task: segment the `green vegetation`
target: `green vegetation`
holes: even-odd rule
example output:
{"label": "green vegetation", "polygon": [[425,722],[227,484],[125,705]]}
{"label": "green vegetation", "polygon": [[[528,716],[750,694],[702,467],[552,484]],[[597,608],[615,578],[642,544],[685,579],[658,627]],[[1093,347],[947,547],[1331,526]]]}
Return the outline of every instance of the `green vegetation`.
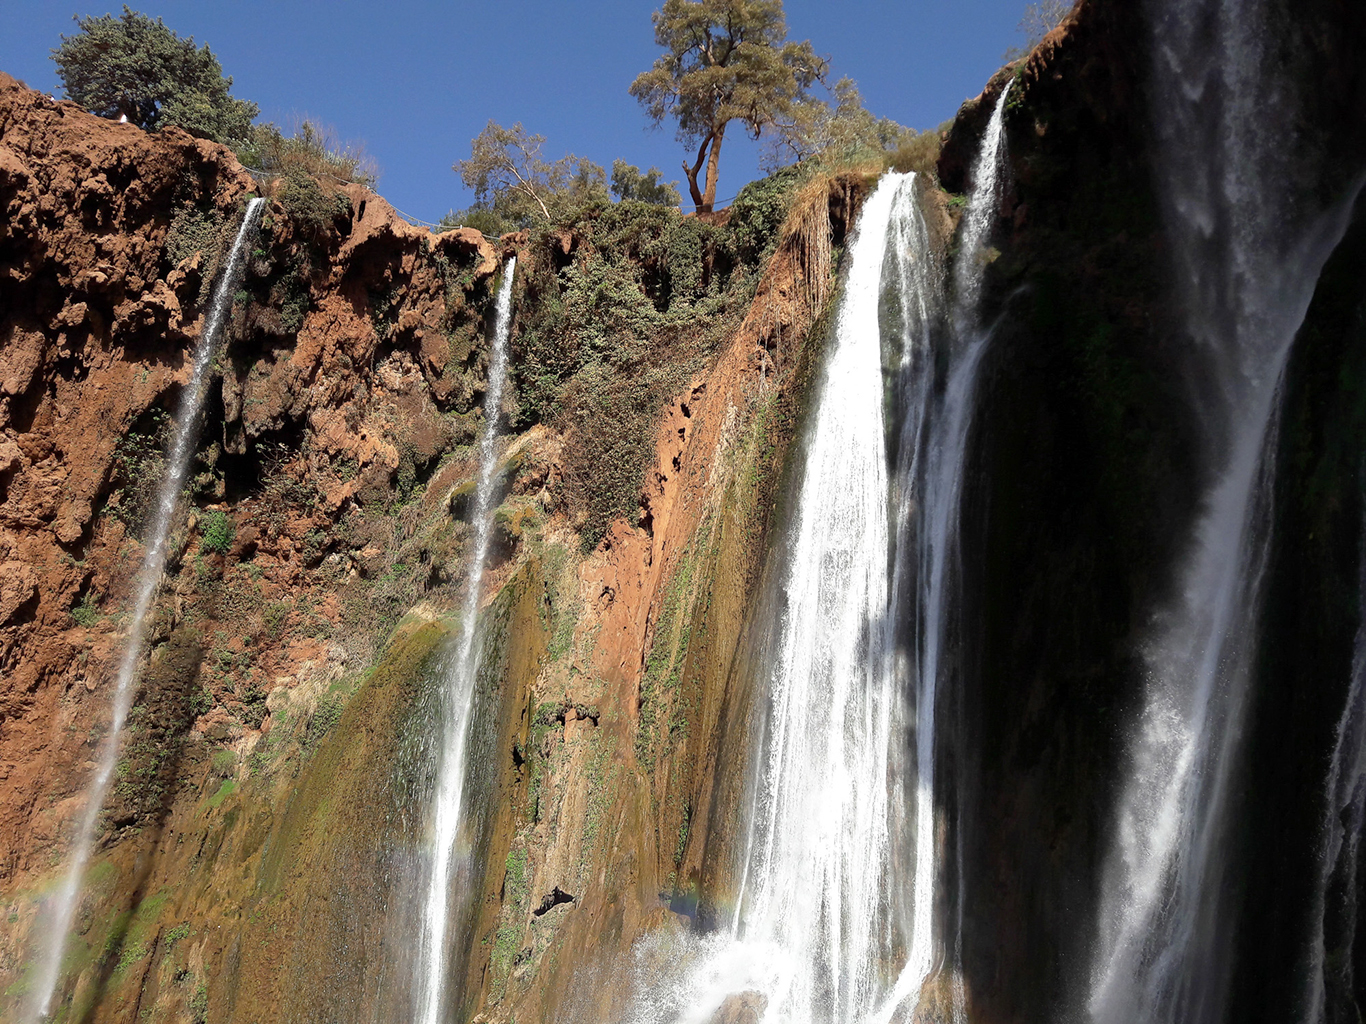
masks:
{"label": "green vegetation", "polygon": [[672,739],[686,732],[686,710],[679,692],[695,626],[700,617],[696,612],[700,601],[705,611],[710,599],[711,578],[719,537],[715,515],[708,515],[699,523],[693,536],[681,554],[667,587],[640,686],[639,723],[635,740],[637,761],[648,768],[653,766],[661,744],[660,713],[671,710],[667,738]]}
{"label": "green vegetation", "polygon": [[78,625],[88,628],[94,626],[100,618],[100,614],[95,602],[95,596],[93,591],[87,591],[81,600],[81,602],[71,609],[71,617]]}
{"label": "green vegetation", "polygon": [[217,809],[224,801],[229,796],[237,789],[237,783],[231,779],[223,779],[219,787],[209,798],[207,802],[210,808]]}
{"label": "green vegetation", "polygon": [[132,11],[126,4],[121,16],[76,17],[79,33],[65,37],[52,55],[66,93],[72,100],[103,117],[125,116],[129,122],[150,131],[175,125],[197,136],[232,145],[246,138],[258,110],[256,104],[230,97],[231,77],[224,77],[220,63],[206,45],[197,49],[192,38],[181,39],[160,20]]}
{"label": "green vegetation", "polygon": [[222,227],[222,217],[214,207],[203,211],[193,203],[187,202],[177,207],[171,222],[166,241],[166,254],[168,262],[173,267],[197,253],[203,257],[207,265],[213,262],[219,244]]}
{"label": "green vegetation", "polygon": [[344,193],[336,191],[330,185],[326,190],[313,175],[301,167],[290,167],[283,172],[277,193],[277,197],[290,219],[307,234],[317,235],[326,230],[338,216],[343,215],[350,207],[350,199]]}
{"label": "green vegetation", "polygon": [[214,755],[212,762],[212,774],[222,778],[229,778],[236,772],[237,756],[234,751],[227,749],[220,749]]}
{"label": "green vegetation", "polygon": [[[512,422],[518,430],[544,420],[566,431],[562,495],[587,549],[597,544],[615,517],[636,518],[643,471],[654,451],[657,416],[746,312],[764,262],[773,251],[803,170],[790,169],[745,187],[731,208],[729,225],[714,225],[659,205],[629,199],[613,204],[603,196],[574,210],[575,220],[557,221],[557,230],[532,235],[510,361],[519,404]],[[562,242],[567,231],[575,241],[573,255],[566,260]]]}
{"label": "green vegetation", "polygon": [[502,898],[502,913],[490,961],[496,992],[503,989],[520,948],[525,919],[530,896],[526,849],[520,847],[509,852],[506,858]]}
{"label": "green vegetation", "polygon": [[318,178],[328,178],[343,183],[355,182],[372,188],[378,183],[379,169],[373,158],[367,154],[363,142],[341,142],[333,129],[305,118],[301,120],[291,134],[286,135],[278,125],[268,122],[252,126],[246,137],[235,149],[244,166],[270,173],[282,174],[299,173]]}
{"label": "green vegetation", "polygon": [[327,693],[320,699],[308,723],[306,745],[311,747],[317,744],[340,720],[346,700],[344,695],[337,693]]}
{"label": "green vegetation", "polygon": [[570,154],[554,162],[545,161],[541,153],[545,140],[542,135],[528,133],[520,122],[508,129],[491,120],[471,143],[471,157],[454,163],[453,168],[475,195],[476,204],[467,211],[447,217],[473,227],[469,218],[482,213],[486,223],[508,229],[556,219],[551,211],[562,212],[564,207],[607,196],[606,177],[603,168],[591,161]]}
{"label": "green vegetation", "polygon": [[668,0],[653,16],[656,43],[667,51],[650,70],[639,75],[629,89],[656,126],[669,117],[677,121],[679,142],[698,147],[692,164],[683,163],[691,196],[699,212],[711,211],[715,202],[719,155],[728,124],[738,120],[756,139],[765,128],[789,118],[807,96],[807,90],[826,75],[827,63],[815,53],[810,43],[786,42],[786,27],[781,0]]}
{"label": "green vegetation", "polygon": [[236,537],[236,524],[226,512],[215,510],[205,514],[200,523],[201,545],[205,550],[225,555],[230,549]]}
{"label": "green vegetation", "polygon": [[169,438],[172,419],[165,410],[154,408],[143,415],[135,426],[116,443],[111,476],[112,492],[104,510],[119,520],[135,535],[140,535],[156,502],[165,462],[164,451]]}
{"label": "green vegetation", "polygon": [[638,167],[618,158],[613,163],[611,175],[611,192],[620,200],[635,200],[656,205],[675,207],[681,203],[681,196],[677,188],[677,182],[661,182],[662,173],[657,167],[651,167],[648,172],[642,173]]}

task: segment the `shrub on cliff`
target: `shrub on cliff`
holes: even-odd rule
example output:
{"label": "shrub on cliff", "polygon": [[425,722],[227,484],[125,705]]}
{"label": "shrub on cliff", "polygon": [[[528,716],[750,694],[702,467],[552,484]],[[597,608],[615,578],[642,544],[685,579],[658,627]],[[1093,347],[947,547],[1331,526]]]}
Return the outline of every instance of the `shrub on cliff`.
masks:
{"label": "shrub on cliff", "polygon": [[316,177],[331,179],[344,183],[354,182],[373,188],[379,179],[379,168],[360,142],[342,142],[330,128],[302,119],[292,134],[287,135],[274,123],[254,124],[243,142],[233,148],[244,166],[270,173],[286,174],[299,172]]}
{"label": "shrub on cliff", "polygon": [[228,514],[222,511],[211,511],[204,516],[201,525],[201,546],[208,551],[225,554],[229,551],[236,537],[236,525]]}
{"label": "shrub on cliff", "polygon": [[129,122],[150,130],[176,125],[197,136],[229,144],[245,139],[258,112],[256,104],[230,96],[232,77],[224,77],[220,63],[207,46],[196,47],[193,38],[181,39],[161,21],[133,11],[125,5],[121,16],[76,17],[79,34],[61,37],[63,42],[51,54],[68,97],[102,117],[125,116]]}

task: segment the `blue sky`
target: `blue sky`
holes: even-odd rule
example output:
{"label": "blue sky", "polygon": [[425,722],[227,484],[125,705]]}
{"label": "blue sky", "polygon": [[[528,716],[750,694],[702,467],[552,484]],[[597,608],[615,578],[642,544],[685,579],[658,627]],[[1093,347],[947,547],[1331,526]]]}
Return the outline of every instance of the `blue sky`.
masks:
{"label": "blue sky", "polygon": [[[551,159],[572,151],[609,167],[614,157],[664,169],[666,179],[682,179],[683,150],[668,127],[649,131],[641,109],[627,93],[629,83],[657,57],[650,19],[655,0],[530,0],[362,3],[351,0],[256,2],[144,0],[132,7],[163,19],[177,33],[209,44],[234,80],[233,94],[259,103],[263,117],[283,123],[305,114],[333,127],[342,139],[361,139],[382,168],[379,189],[399,210],[428,221],[471,201],[450,164],[469,153],[469,141],[490,118],[508,124],[517,121],[547,137],[545,155]],[[790,37],[809,40],[832,61],[834,78],[846,74],[857,81],[870,111],[917,128],[933,127],[953,115],[962,101],[978,93],[1007,48],[1020,42],[1016,29],[1027,0],[786,0]],[[0,69],[48,92],[59,89],[48,51],[76,29],[71,15],[119,11],[120,3],[0,1]],[[729,197],[757,175],[758,148],[738,134],[725,139],[718,198]]]}

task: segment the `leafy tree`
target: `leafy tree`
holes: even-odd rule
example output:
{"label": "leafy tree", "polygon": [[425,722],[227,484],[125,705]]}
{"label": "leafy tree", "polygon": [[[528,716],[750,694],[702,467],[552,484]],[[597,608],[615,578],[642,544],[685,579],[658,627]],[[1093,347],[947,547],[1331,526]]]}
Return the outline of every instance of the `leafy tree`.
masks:
{"label": "leafy tree", "polygon": [[470,209],[490,211],[513,223],[525,225],[535,219],[537,211],[546,222],[552,221],[552,207],[557,200],[584,200],[595,197],[606,198],[606,175],[604,169],[591,161],[570,154],[554,162],[547,162],[541,154],[545,136],[529,134],[519,121],[510,130],[491,120],[473,141],[470,159],[456,161],[453,168],[475,194],[476,204]]}
{"label": "leafy tree", "polygon": [[756,140],[765,128],[788,116],[806,97],[806,90],[825,75],[828,62],[815,54],[809,42],[788,42],[781,0],[667,0],[653,16],[656,42],[667,51],[650,70],[638,76],[629,89],[657,126],[671,115],[678,123],[678,140],[689,146],[698,145],[695,162],[682,164],[697,211],[711,211],[715,201],[718,160],[727,125],[738,120]]}
{"label": "leafy tree", "polygon": [[357,182],[373,189],[379,177],[379,167],[365,150],[364,142],[342,142],[332,128],[302,117],[290,135],[286,135],[279,126],[271,122],[253,125],[245,139],[234,148],[244,166],[272,173],[283,174],[295,171],[345,182]]}
{"label": "leafy tree", "polygon": [[813,96],[792,106],[785,118],[775,121],[770,134],[770,145],[760,161],[765,170],[771,171],[792,162],[833,154],[851,158],[862,152],[880,154],[897,150],[918,134],[888,118],[877,118],[865,108],[856,83],[844,76],[831,89],[833,104]]}
{"label": "leafy tree", "polygon": [[110,16],[75,18],[80,31],[72,36],[62,36],[61,46],[51,52],[68,97],[102,117],[125,116],[128,121],[150,131],[174,124],[199,137],[230,144],[246,139],[259,109],[254,103],[230,97],[231,77],[223,77],[221,64],[206,45],[196,48],[193,38],[181,39],[161,21],[130,10],[125,4],[121,17]]}
{"label": "leafy tree", "polygon": [[611,179],[611,192],[622,200],[636,200],[655,205],[675,207],[681,204],[681,197],[675,182],[660,182],[662,172],[653,166],[647,173],[642,173],[639,168],[619,158],[613,164]]}

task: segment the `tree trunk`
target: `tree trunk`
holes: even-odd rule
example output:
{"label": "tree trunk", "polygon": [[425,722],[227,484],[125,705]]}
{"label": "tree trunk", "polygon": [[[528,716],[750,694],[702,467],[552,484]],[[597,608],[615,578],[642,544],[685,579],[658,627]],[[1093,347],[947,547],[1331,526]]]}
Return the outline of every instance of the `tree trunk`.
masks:
{"label": "tree trunk", "polygon": [[718,174],[718,167],[719,153],[723,140],[725,128],[724,124],[714,133],[707,163],[706,181],[705,192],[702,198],[702,203],[698,208],[698,212],[713,212]]}
{"label": "tree trunk", "polygon": [[713,135],[708,135],[703,141],[699,149],[695,163],[690,167],[685,160],[682,166],[688,181],[690,194],[698,213],[703,211],[704,199],[698,184],[698,175],[706,158],[709,146],[713,139]]}

